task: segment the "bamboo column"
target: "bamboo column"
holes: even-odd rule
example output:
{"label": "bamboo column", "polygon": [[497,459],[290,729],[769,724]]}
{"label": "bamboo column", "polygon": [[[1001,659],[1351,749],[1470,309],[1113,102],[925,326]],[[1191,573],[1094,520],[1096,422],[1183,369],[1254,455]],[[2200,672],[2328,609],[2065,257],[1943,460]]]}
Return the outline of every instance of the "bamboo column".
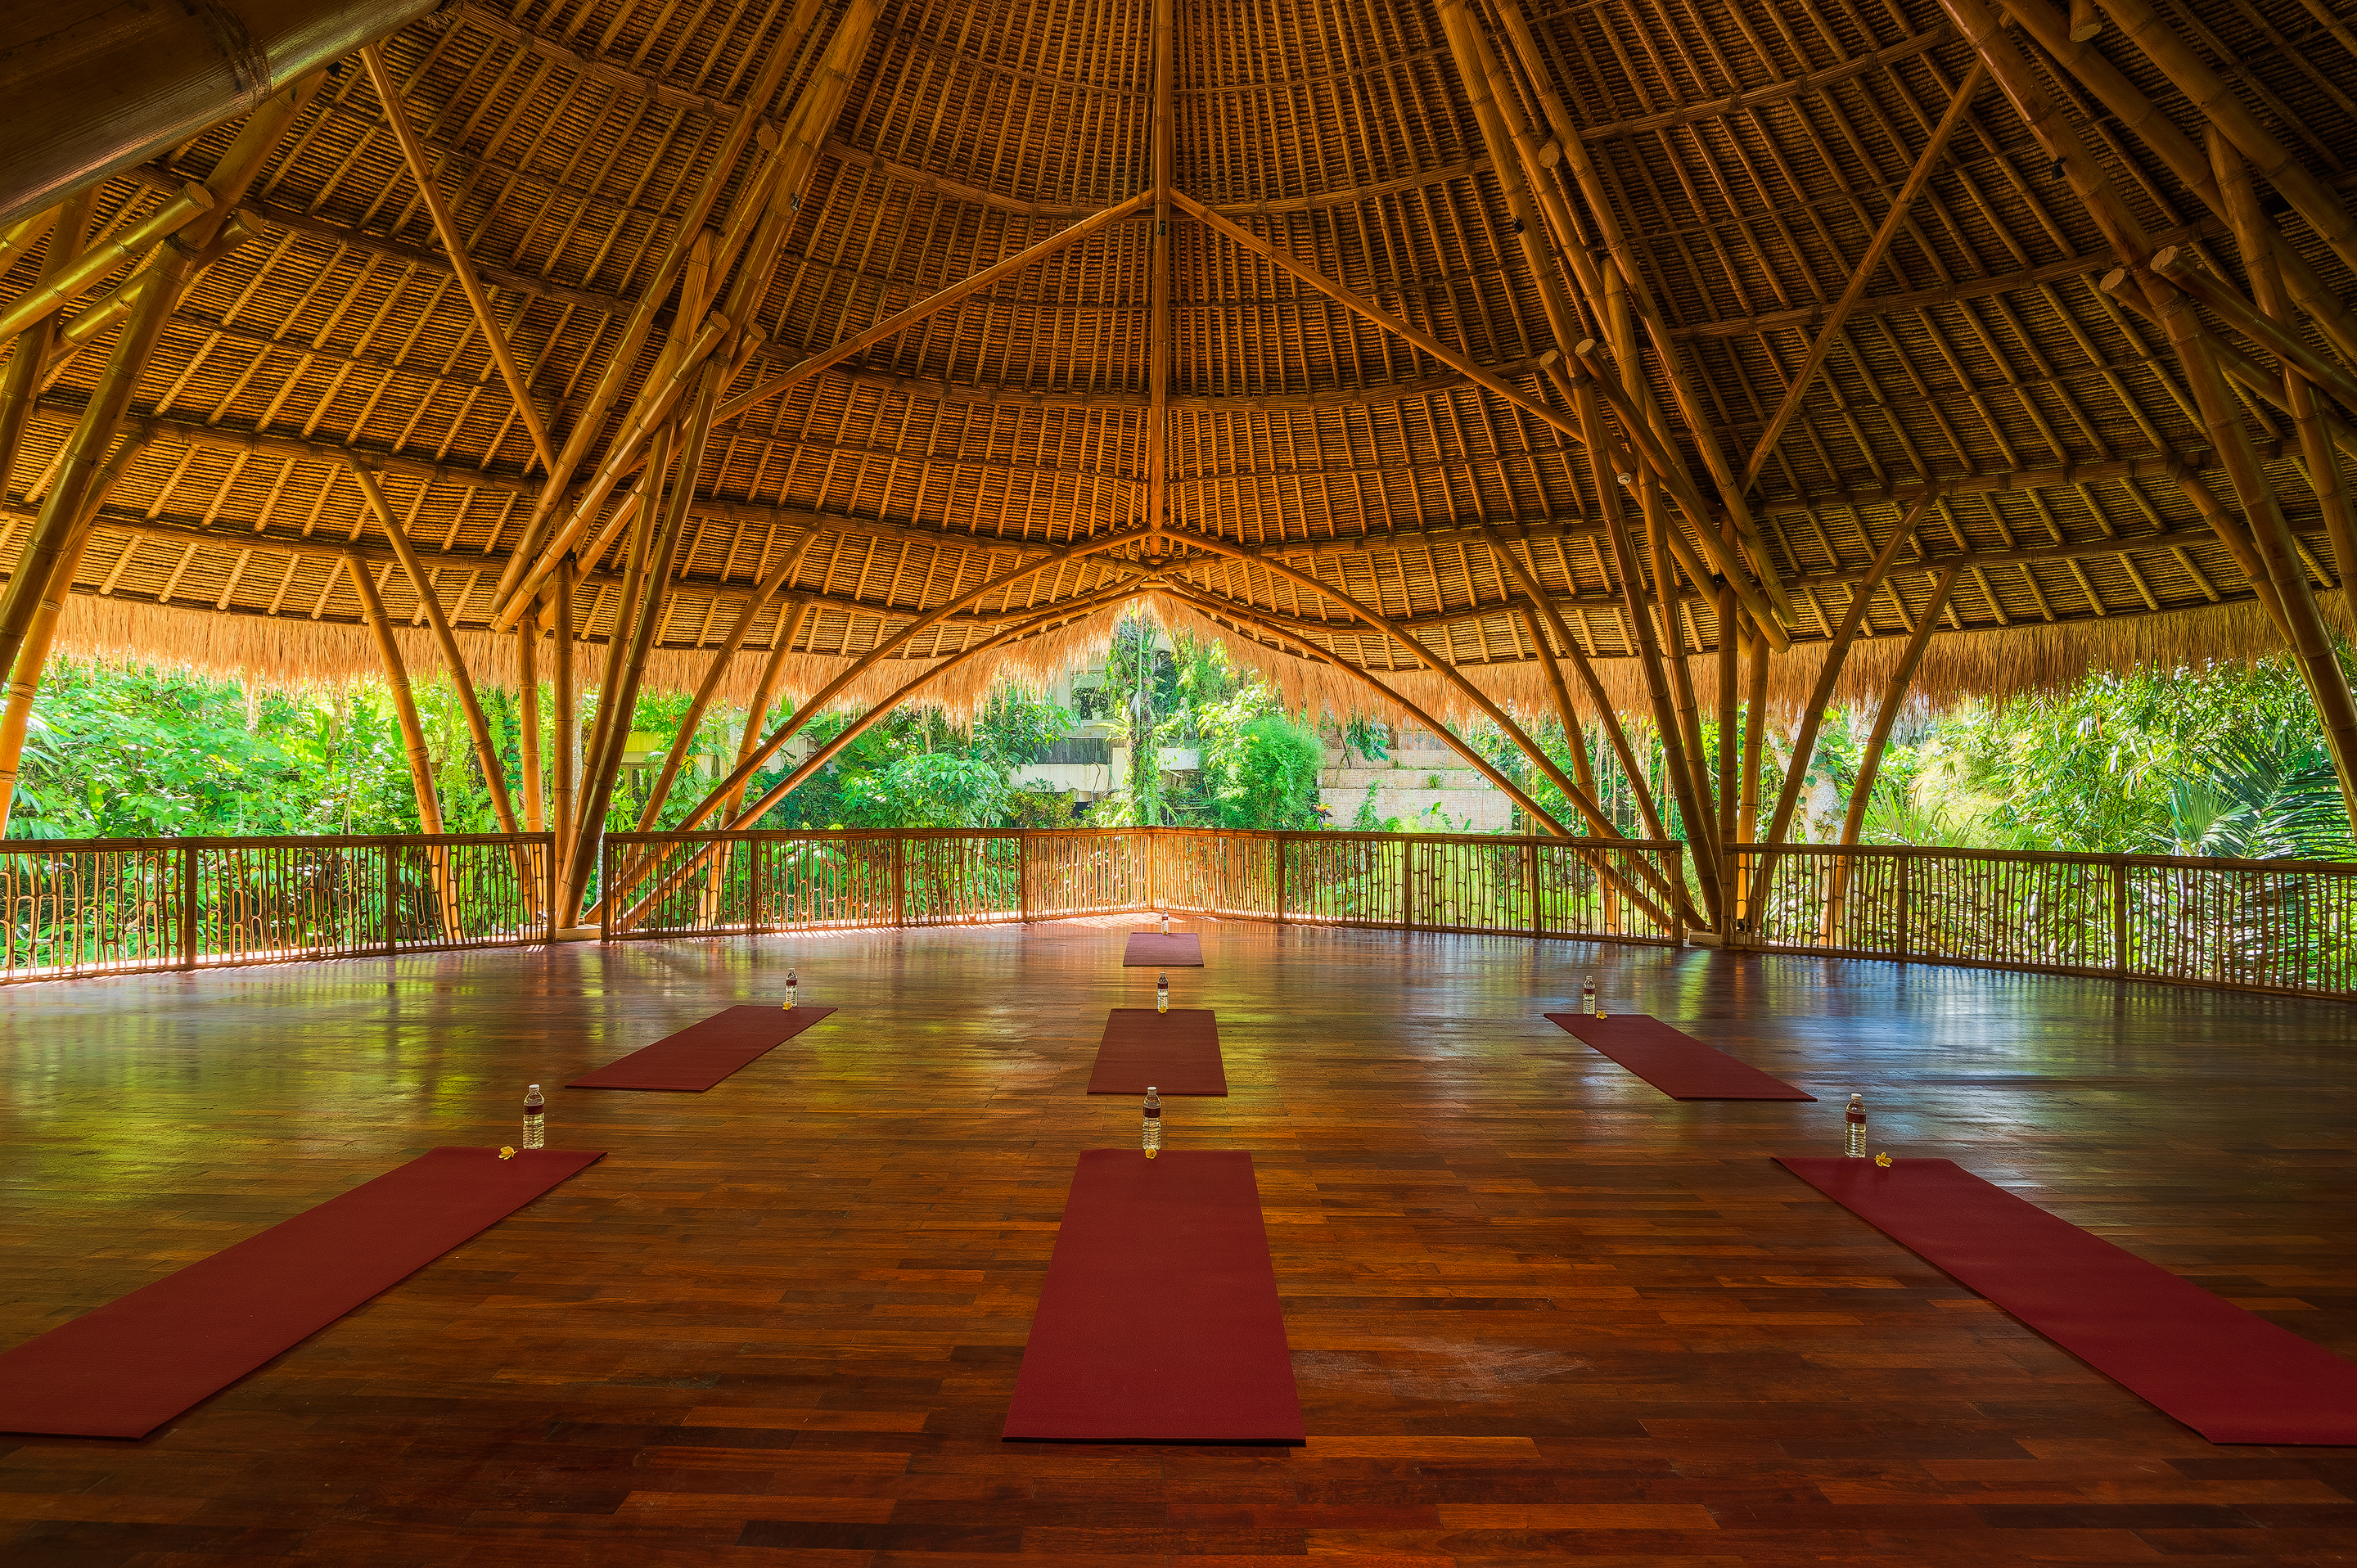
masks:
{"label": "bamboo column", "polygon": [[[1655,601],[1661,618],[1666,670],[1680,725],[1679,754],[1687,772],[1687,786],[1700,814],[1688,829],[1698,858],[1706,857],[1712,868],[1710,882],[1717,881],[1721,864],[1717,822],[1718,808],[1710,788],[1699,723],[1699,712],[1681,623],[1676,564],[1666,548],[1667,523],[1659,488],[1651,475],[1640,475],[1641,503],[1653,573]],[[1696,583],[1697,590],[1708,592],[1707,579]]]}
{"label": "bamboo column", "polygon": [[[2254,551],[2279,598],[2291,647],[2309,681],[2336,766],[2346,808],[2357,819],[2357,705],[2319,610],[2294,538],[2273,490],[2267,486],[2241,412],[2187,296],[2149,268],[2149,241],[2089,151],[2075,125],[2056,112],[2019,49],[1982,0],[1941,0],[1944,10],[1977,51],[2044,152],[2056,165],[2142,290],[2170,338],[2216,453],[2250,524]],[[2347,231],[2348,215],[2332,198],[2329,213],[2304,206],[2292,187],[2317,183],[2286,156],[2280,164],[2267,158],[2244,135],[2254,124],[2212,75],[2192,97],[2261,167],[2300,209],[2323,233],[2332,214]],[[2174,79],[2177,67],[2199,66],[2171,32],[2156,25],[2142,0],[2119,0],[2106,8],[2139,42]],[[2259,139],[2282,153],[2262,131]]]}
{"label": "bamboo column", "polygon": [[[1953,588],[1960,568],[1951,564],[1941,573],[1898,663],[1889,677],[1855,781],[1838,843],[1845,847],[1857,844],[1887,741],[1943,608]],[[1849,857],[1836,857],[1824,920],[1822,946],[1836,946],[1845,929],[1846,897],[1856,866]]]}
{"label": "bamboo column", "polygon": [[[1580,676],[1608,743],[1611,746],[1630,784],[1647,837],[1659,841],[1667,836],[1650,790],[1645,787],[1623,726],[1584,650],[1535,576],[1485,527],[1483,536],[1505,570],[1514,574],[1519,588],[1545,618],[1562,650]],[[1584,739],[1576,747],[1576,757],[1582,766],[1578,780],[1593,793],[1596,788],[1594,772],[1587,764]]]}
{"label": "bamboo column", "polygon": [[1738,661],[1740,639],[1731,590],[1722,585],[1716,607],[1717,727],[1717,763],[1718,836],[1722,854],[1733,840],[1738,786],[1737,768],[1738,746]]}
{"label": "bamboo column", "polygon": [[124,440],[93,486],[87,515],[37,608],[7,689],[5,711],[0,713],[0,839],[6,836],[30,715],[59,618],[82,557],[94,532],[93,522],[107,496],[130,461],[146,444],[145,436],[134,435]]}
{"label": "bamboo column", "polygon": [[704,678],[694,695],[643,808],[637,830],[642,832],[651,831],[689,751],[696,731],[758,617],[778,593],[792,581],[818,536],[815,530],[803,538],[783,566],[759,584],[745,602],[712,659]]}
{"label": "bamboo column", "polygon": [[545,832],[543,768],[540,743],[541,718],[538,684],[537,645],[541,631],[536,606],[518,624],[517,647],[521,786],[524,802],[523,821],[527,832]]}
{"label": "bamboo column", "polygon": [[[2209,135],[2209,154],[2228,209],[2258,308],[2290,335],[2299,330],[2279,265],[2273,227],[2265,217],[2245,164],[2224,135],[2213,128]],[[2285,363],[2284,392],[2335,558],[2336,570],[2346,593],[2357,576],[2357,529],[2352,529],[2349,497],[2336,452],[2323,424],[2314,388],[2307,378]]]}
{"label": "bamboo column", "polygon": [[[1733,842],[1747,844],[1755,841],[1759,832],[1760,790],[1767,719],[1768,643],[1756,634],[1748,639],[1749,662],[1746,695],[1746,719],[1739,802]],[[1736,930],[1748,934],[1755,925],[1755,901],[1752,895],[1758,870],[1745,854],[1737,869],[1733,913]]]}
{"label": "bamboo column", "polygon": [[[345,557],[361,612],[376,643],[401,734],[423,834],[440,835],[446,829],[434,779],[431,757],[423,732],[411,683],[385,607],[365,561],[355,552]],[[445,934],[455,935],[462,928],[445,850],[427,849],[429,882]],[[386,917],[390,927],[397,913],[389,907]]]}
{"label": "bamboo column", "polygon": [[[45,320],[15,343],[5,374],[0,376],[0,499],[13,489],[13,476],[23,434],[40,390],[40,371],[54,336],[54,323]],[[47,212],[47,231],[52,236],[35,286],[49,284],[71,266],[85,244],[97,188],[94,185]],[[24,225],[28,234],[43,226],[39,216]],[[13,258],[0,252],[0,266],[9,265]]]}
{"label": "bamboo column", "polygon": [[520,831],[510,793],[503,761],[450,624],[427,573],[374,476],[355,456],[349,464],[358,485],[412,585],[446,664],[485,780],[493,812],[502,832],[513,835]]}
{"label": "bamboo column", "polygon": [[574,596],[576,571],[572,557],[565,557],[554,580],[552,641],[553,756],[550,826],[555,840],[554,885],[562,886],[569,863],[569,848],[575,833],[577,756],[580,725],[575,678],[576,631]]}
{"label": "bamboo column", "polygon": [[[1850,648],[1864,620],[1872,596],[1894,564],[1900,549],[1911,536],[1917,522],[1932,503],[1929,498],[1917,501],[1879,552],[1865,578],[1856,587],[1850,607],[1828,643],[1817,681],[1803,713],[1781,789],[1763,843],[1769,849],[1782,843],[1812,758],[1815,739]],[[1769,867],[1763,863],[1759,878],[1764,890]]]}

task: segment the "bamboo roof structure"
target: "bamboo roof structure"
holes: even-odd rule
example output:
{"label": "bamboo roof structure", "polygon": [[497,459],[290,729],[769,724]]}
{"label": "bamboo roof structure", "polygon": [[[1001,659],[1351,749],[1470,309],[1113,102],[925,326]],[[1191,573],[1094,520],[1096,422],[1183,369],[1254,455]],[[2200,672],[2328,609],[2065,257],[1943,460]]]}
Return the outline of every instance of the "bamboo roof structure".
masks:
{"label": "bamboo roof structure", "polygon": [[[565,572],[586,674],[648,603],[647,678],[694,685],[716,656],[740,701],[766,662],[805,695],[873,654],[844,693],[872,696],[996,638],[964,676],[1098,636],[1117,606],[1147,602],[1328,693],[1391,701],[1361,675],[1468,716],[1477,692],[1543,713],[1557,663],[1590,662],[1609,702],[1641,709],[1646,644],[1712,687],[1720,651],[1765,644],[1780,691],[1804,691],[1862,593],[1860,644],[1901,643],[1933,617],[1923,680],[1964,685],[2077,660],[2300,642],[2302,607],[2354,568],[2340,462],[2357,453],[2355,20],[2334,0],[452,0],[310,77],[263,83],[209,128],[75,186],[1,192],[0,310],[18,363],[1,504],[16,573],[139,312],[135,281],[178,264],[190,274],[124,398],[61,616],[65,640],[330,676],[372,660],[361,570],[418,657],[437,612],[480,671],[507,680],[519,621],[545,631]],[[266,87],[287,103],[250,183],[201,219],[205,245],[154,234],[224,168]],[[59,304],[47,295],[63,254],[129,238],[124,262]],[[2189,352],[2223,376],[2219,406]]]}

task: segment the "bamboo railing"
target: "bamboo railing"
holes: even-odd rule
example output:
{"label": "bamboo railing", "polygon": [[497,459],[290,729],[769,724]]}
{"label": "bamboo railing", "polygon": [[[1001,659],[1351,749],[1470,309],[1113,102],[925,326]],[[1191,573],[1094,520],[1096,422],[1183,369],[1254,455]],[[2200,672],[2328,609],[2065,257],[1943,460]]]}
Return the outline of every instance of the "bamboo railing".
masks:
{"label": "bamboo railing", "polygon": [[1073,830],[781,832],[775,832],[613,833],[606,837],[602,935],[612,938],[1031,920],[1157,908],[1298,923],[1677,943],[1684,935],[1621,889],[1682,879],[1680,844],[1639,841],[1162,828]]}
{"label": "bamboo railing", "polygon": [[1768,850],[1740,845],[1728,856],[1743,920],[1729,947],[1848,957],[1898,959],[2018,971],[2145,980],[2268,993],[2357,998],[2357,864],[1801,843]]}
{"label": "bamboo railing", "polygon": [[33,840],[0,840],[0,983],[548,941],[553,835],[509,835]]}

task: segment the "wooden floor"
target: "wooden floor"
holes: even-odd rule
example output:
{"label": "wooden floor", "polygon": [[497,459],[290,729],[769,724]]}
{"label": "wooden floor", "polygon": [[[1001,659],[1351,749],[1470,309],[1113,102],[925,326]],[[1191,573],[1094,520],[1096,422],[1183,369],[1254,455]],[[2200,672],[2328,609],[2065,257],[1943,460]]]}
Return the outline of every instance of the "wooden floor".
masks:
{"label": "wooden floor", "polygon": [[[0,1345],[18,1342],[439,1144],[513,1143],[525,1080],[550,1084],[553,1144],[609,1150],[604,1162],[143,1443],[0,1437],[0,1563],[190,1563],[240,1562],[976,1568],[990,1563],[1234,1568],[1317,1553],[1323,1568],[1576,1558],[1580,1565],[2357,1562],[2357,1450],[2216,1448],[2042,1340],[1769,1163],[1771,1153],[1836,1151],[1844,1096],[1867,1093],[1875,1147],[1956,1160],[2353,1359],[2357,1351],[2357,1007],[1966,971],[1465,938],[1206,925],[1206,970],[1171,972],[1174,1004],[1218,1008],[1232,1097],[1169,1102],[1170,1141],[1254,1154],[1309,1433],[1302,1450],[1003,1444],[997,1437],[1077,1150],[1135,1142],[1136,1107],[1082,1092],[1106,1008],[1147,1004],[1155,974],[1119,967],[1123,922],[414,957],[27,987],[1,993]],[[1612,1010],[1652,1011],[1822,1096],[1817,1105],[1673,1103],[1545,1022],[1593,968]],[[836,1015],[705,1096],[557,1090],[562,1080],[736,1001],[773,999],[789,963]]]}

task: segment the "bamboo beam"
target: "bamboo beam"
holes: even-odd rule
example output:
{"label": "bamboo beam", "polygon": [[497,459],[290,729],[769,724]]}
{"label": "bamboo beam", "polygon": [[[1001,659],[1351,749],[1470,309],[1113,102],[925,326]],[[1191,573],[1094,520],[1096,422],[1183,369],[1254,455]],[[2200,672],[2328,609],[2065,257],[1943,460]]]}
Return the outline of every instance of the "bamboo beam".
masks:
{"label": "bamboo beam", "polygon": [[1649,131],[1661,130],[1706,119],[1725,118],[1821,90],[1827,86],[1921,54],[1953,38],[1951,28],[1942,24],[1868,53],[1778,81],[1715,99],[1694,101],[1632,118],[1581,128],[1578,134],[1586,141],[1603,141]]}
{"label": "bamboo beam", "polygon": [[423,833],[441,834],[445,830],[428,749],[418,715],[412,686],[387,613],[367,563],[355,554],[345,560],[365,621],[374,637],[402,736]]}
{"label": "bamboo beam", "polygon": [[2347,266],[2357,269],[2357,225],[2336,193],[2311,173],[2244,107],[2227,81],[2208,65],[2145,0],[2104,0],[2104,7],[2122,32],[2256,167],[2259,173],[2285,197]]}
{"label": "bamboo beam", "polygon": [[1350,292],[1181,191],[1172,191],[1173,200],[1195,218],[1245,250],[1263,256],[1276,268],[1421,350],[1480,385],[1528,412],[1576,441],[1582,437],[1577,428],[1538,398],[1526,394],[1495,373],[1441,344],[1437,339],[1380,308],[1374,302]]}
{"label": "bamboo beam", "polygon": [[[2180,180],[2217,215],[2233,224],[2231,201],[2218,185],[2212,164],[2191,140],[2117,68],[2089,42],[2070,37],[2063,16],[2048,0],[2008,0],[2007,9],[2056,60],[2064,66],[2123,126],[2144,142]],[[2264,225],[2292,296],[2344,354],[2357,360],[2357,315],[2324,283],[2297,249],[2282,242],[2272,223]],[[2182,231],[2158,239],[2157,242],[2181,243],[2200,236]]]}
{"label": "bamboo beam", "polygon": [[[1716,435],[1718,424],[1695,388],[1692,370],[1661,311],[1580,131],[1545,70],[1543,57],[1519,0],[1497,0],[1495,10],[1539,102],[1640,318],[1643,321],[1680,414],[1751,555],[1761,586],[1785,626],[1798,625],[1786,590],[1750,512],[1746,496]],[[1624,363],[1633,363],[1633,355],[1622,353]]]}
{"label": "bamboo beam", "polygon": [[680,831],[692,830],[753,774],[764,761],[877,660],[891,653],[922,630],[962,609],[1051,566],[1142,542],[1147,536],[1142,528],[1110,534],[1053,553],[1048,558],[985,581],[916,618],[888,637],[879,638],[875,646],[803,703],[744,757],[728,778],[723,780],[678,825]]}
{"label": "bamboo beam", "polygon": [[744,603],[719,647],[716,649],[705,674],[691,700],[640,815],[637,832],[651,832],[664,801],[684,761],[696,731],[759,612],[796,576],[817,536],[806,536],[779,569],[770,575]]}
{"label": "bamboo beam", "polygon": [[[41,371],[55,328],[45,322],[29,337],[16,345],[5,374],[0,374],[0,500],[13,489],[16,462],[39,390]],[[18,231],[53,232],[55,236],[48,247],[35,285],[41,286],[64,274],[77,259],[85,242],[96,193],[94,187],[24,222]],[[8,264],[8,253],[0,250],[0,265]]]}
{"label": "bamboo beam", "polygon": [[[795,0],[795,8],[771,46],[737,115],[712,156],[654,270],[632,306],[621,334],[568,433],[490,597],[495,608],[503,607],[517,592],[522,572],[542,555],[545,532],[558,507],[566,500],[573,474],[604,428],[607,418],[629,379],[637,372],[640,355],[719,198],[738,172],[737,165],[819,12],[819,0]],[[675,339],[683,325],[675,317],[672,331]],[[700,314],[690,314],[684,320],[698,323]]]}
{"label": "bamboo beam", "polygon": [[544,469],[553,474],[558,461],[522,369],[474,267],[463,233],[438,190],[430,160],[411,125],[404,106],[378,47],[371,43],[358,51],[382,106],[384,121],[392,130],[488,349],[510,392],[515,413]]}
{"label": "bamboo beam", "polygon": [[1167,480],[1168,463],[1168,402],[1172,373],[1172,252],[1170,233],[1174,122],[1172,97],[1174,64],[1173,0],[1154,0],[1153,23],[1154,101],[1151,142],[1155,228],[1151,242],[1147,369],[1149,399],[1144,437],[1146,475],[1146,520],[1151,537],[1146,548],[1149,556],[1163,553],[1162,536],[1167,519]]}
{"label": "bamboo beam", "polygon": [[[1133,584],[1040,615],[936,663],[856,716],[751,806],[734,817],[723,832],[739,831],[762,816],[868,728],[888,715],[922,687],[974,657],[1050,626],[1066,626],[1089,618],[1103,608],[1135,596],[1146,590]],[[713,857],[718,844],[708,844],[669,871],[656,886],[636,896],[636,901],[612,919],[612,929],[621,932],[637,927],[650,906],[693,876],[699,866]],[[1082,602],[1090,606],[1081,614],[1072,613]],[[591,910],[588,918],[594,918],[603,908]]]}
{"label": "bamboo beam", "polygon": [[445,662],[468,731],[500,832],[514,834],[520,832],[499,746],[492,736],[471,676],[427,570],[421,562],[373,475],[357,462],[351,467],[355,481],[410,580]]}
{"label": "bamboo beam", "polygon": [[[1819,675],[1803,712],[1777,803],[1762,843],[1770,848],[1783,843],[1813,757],[1815,740],[1847,654],[1863,622],[1874,593],[1891,568],[1902,545],[1909,540],[1930,501],[1920,501],[1895,530],[1878,555],[1868,575],[1854,593],[1850,606],[1826,648]],[[1764,891],[1769,867],[1760,866],[1756,881]],[[1924,625],[1931,625],[1936,618],[1925,617]]]}
{"label": "bamboo beam", "polygon": [[2312,348],[2290,328],[2255,307],[2233,285],[2203,269],[2188,249],[2171,246],[2155,253],[2148,263],[2153,271],[2210,306],[2244,335],[2276,355],[2287,371],[2341,400],[2344,406],[2357,411],[2357,378]]}
{"label": "bamboo beam", "polygon": [[687,529],[686,499],[703,460],[717,394],[718,365],[708,366],[679,453],[672,503],[663,510],[647,551],[641,587],[626,645],[619,633],[611,641],[622,650],[619,682],[600,693],[601,746],[587,770],[586,798],[569,875],[558,907],[560,925],[576,925],[604,831],[604,822],[623,757],[648,656],[669,600],[669,580],[675,555]]}
{"label": "bamboo beam", "polygon": [[[2209,139],[2209,154],[2235,227],[2245,266],[2260,307],[2279,327],[2292,331],[2296,320],[2276,258],[2272,226],[2267,222],[2244,161],[2222,134],[2213,130]],[[2285,395],[2334,554],[2338,575],[2344,585],[2357,578],[2357,528],[2352,528],[2349,497],[2334,448],[2325,430],[2313,389],[2306,377],[2287,373],[2284,378]]]}
{"label": "bamboo beam", "polygon": [[20,770],[23,747],[29,726],[30,710],[37,696],[59,617],[81,561],[93,532],[87,523],[143,445],[135,437],[122,442],[93,485],[83,526],[80,528],[37,608],[9,682],[5,711],[0,711],[0,839],[5,839]]}
{"label": "bamboo beam", "polygon": [[[1583,728],[1549,638],[1550,630],[1561,627],[1561,620],[1534,575],[1486,530],[1484,538],[1503,584],[1510,584],[1543,668],[1573,762],[1574,778],[1592,795],[1598,794],[1595,780],[1586,752]],[[1566,629],[1563,634],[1564,646],[1577,652]]]}
{"label": "bamboo beam", "polygon": [[1738,657],[1742,639],[1738,631],[1731,591],[1722,586],[1716,609],[1717,668],[1715,672],[1717,684],[1718,838],[1723,851],[1733,843],[1739,783],[1738,768]]}
{"label": "bamboo beam", "polygon": [[536,609],[522,618],[516,631],[517,646],[521,787],[523,798],[525,832],[536,833],[546,831],[540,734],[541,720],[537,656],[541,628]]}
{"label": "bamboo beam", "polygon": [[[1778,617],[1746,574],[1734,551],[1716,532],[1721,517],[1708,509],[1682,465],[1662,446],[1648,423],[1612,383],[1615,378],[1598,343],[1585,338],[1571,350],[1584,368],[1583,376],[1564,376],[1561,385],[1577,406],[1580,381],[1592,377],[1592,390],[1610,406],[1640,458],[1669,488],[1690,520],[1702,549],[1779,652],[1789,645],[1789,637]],[[1683,537],[1672,531],[1670,542],[1698,585],[1708,580],[1712,574],[1689,557]],[[1638,461],[1614,446],[1611,452],[1618,471],[1635,472]],[[1554,374],[1552,361],[1545,368]]]}
{"label": "bamboo beam", "polygon": [[501,581],[516,576],[516,585],[502,597],[494,594],[492,629],[508,630],[554,569],[555,563],[575,548],[593,517],[624,478],[641,467],[660,468],[645,461],[648,446],[666,424],[708,356],[731,332],[726,318],[716,313],[706,316],[683,352],[664,354],[641,389],[632,410],[589,484],[571,500],[567,521],[546,539],[537,560],[519,570],[520,556],[511,556]]}
{"label": "bamboo beam", "polygon": [[554,581],[552,596],[552,631],[553,768],[551,783],[551,828],[555,836],[557,860],[556,881],[561,886],[567,874],[567,847],[572,842],[576,822],[576,763],[580,725],[575,679],[575,574],[570,557],[562,561]]}
{"label": "bamboo beam", "polygon": [[126,230],[82,250],[70,266],[36,285],[0,315],[0,344],[8,341],[37,323],[43,321],[148,250],[214,210],[219,203],[205,186],[188,184],[156,212]]}
{"label": "bamboo beam", "polygon": [[1972,100],[1986,79],[1986,65],[1975,58],[1885,216],[1759,439],[1744,471],[1741,485],[1747,490],[1756,480],[1822,367],[1870,278],[1878,268],[1917,199],[1922,192]]}
{"label": "bamboo beam", "polygon": [[[2278,596],[2293,651],[2307,676],[2341,780],[2344,804],[2357,819],[2357,705],[2321,618],[2293,535],[2273,490],[2266,485],[2240,410],[2187,296],[2146,267],[2137,279],[2175,348],[2215,451],[2248,521],[2254,548]],[[1942,5],[1989,68],[2043,151],[2054,160],[2126,266],[2140,269],[2151,252],[2146,235],[2089,151],[2076,126],[2058,113],[2011,38],[2005,36],[1983,0],[1942,0]],[[2134,34],[2131,16],[2152,16],[2139,0],[2115,0],[2111,14]],[[2149,35],[2145,47],[2183,47],[2163,28]],[[2225,116],[2215,116],[2232,138],[2235,131]]]}
{"label": "bamboo beam", "polygon": [[824,349],[811,353],[787,370],[726,401],[715,422],[723,424],[842,360],[889,338],[969,295],[1065,249],[1102,229],[1150,205],[1155,194],[1150,188],[1083,220]]}
{"label": "bamboo beam", "polygon": [[[1857,844],[1881,759],[1897,716],[1958,573],[1953,565],[1940,573],[1920,618],[1887,682],[1851,793],[1838,843],[1845,846]],[[1845,856],[1835,860],[1830,895],[1824,913],[1823,945],[1834,947],[1844,924],[1844,910],[1855,863]]]}

